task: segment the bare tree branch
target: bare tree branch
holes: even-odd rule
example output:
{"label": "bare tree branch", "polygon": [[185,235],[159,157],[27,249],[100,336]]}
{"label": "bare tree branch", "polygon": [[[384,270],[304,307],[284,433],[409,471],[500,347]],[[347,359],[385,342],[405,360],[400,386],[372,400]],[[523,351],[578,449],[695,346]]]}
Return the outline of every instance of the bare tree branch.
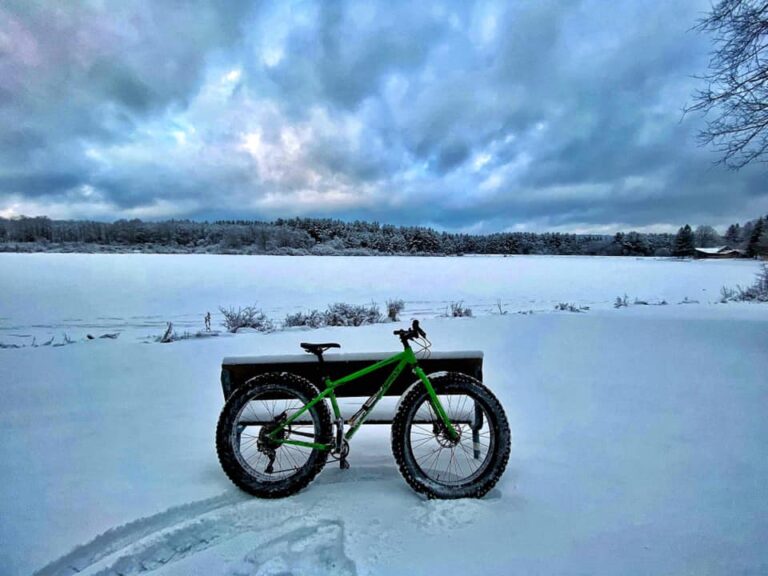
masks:
{"label": "bare tree branch", "polygon": [[716,48],[710,56],[708,73],[699,77],[707,86],[693,95],[693,102],[684,112],[701,112],[707,117],[706,126],[699,135],[700,143],[713,146],[722,155],[719,162],[736,170],[755,160],[768,161],[768,70],[768,0],[720,0],[708,15],[697,24],[695,30],[712,34]]}

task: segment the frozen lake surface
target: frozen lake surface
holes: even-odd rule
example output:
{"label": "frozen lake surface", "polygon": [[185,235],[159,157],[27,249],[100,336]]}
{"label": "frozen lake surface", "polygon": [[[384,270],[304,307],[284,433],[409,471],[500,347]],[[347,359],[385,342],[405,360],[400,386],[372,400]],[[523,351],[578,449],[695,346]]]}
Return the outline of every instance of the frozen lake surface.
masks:
{"label": "frozen lake surface", "polygon": [[[768,419],[764,418],[768,397],[768,305],[716,304],[721,285],[751,284],[758,265],[753,262],[560,257],[466,258],[302,258],[205,256],[0,254],[0,342],[28,343],[33,335],[70,333],[74,345],[0,350],[0,575],[149,574],[164,576],[199,574],[455,575],[538,574],[566,575],[763,574],[768,566]],[[223,400],[218,376],[224,356],[299,353],[298,341],[340,341],[343,352],[398,351],[392,324],[242,335],[148,345],[140,337],[160,332],[166,319],[200,329],[205,310],[257,302],[273,316],[337,301],[364,303],[397,297],[407,301],[405,316],[418,315],[437,350],[480,349],[485,352],[484,379],[504,404],[514,438],[509,467],[495,489],[483,500],[425,501],[412,492],[396,471],[387,426],[364,428],[351,444],[350,471],[329,464],[308,488],[287,500],[265,501],[248,497],[232,486],[218,465],[213,433]],[[478,318],[437,318],[449,300],[465,300]],[[670,305],[612,309],[614,299],[625,294],[650,301],[667,300]],[[85,332],[122,331],[120,339],[84,341]],[[583,315],[552,310],[560,301],[591,307]],[[510,314],[490,314],[499,298]],[[685,297],[701,304],[678,305]]]}
{"label": "frozen lake surface", "polygon": [[754,261],[726,260],[688,261],[643,258],[540,256],[433,258],[371,257],[305,257],[196,255],[0,254],[0,342],[21,344],[67,333],[72,338],[83,338],[88,333],[121,332],[132,338],[160,335],[169,320],[179,330],[202,330],[205,312],[214,314],[214,326],[219,324],[218,307],[257,305],[278,322],[285,314],[338,302],[361,304],[377,302],[382,308],[387,299],[399,298],[406,301],[405,317],[433,317],[445,312],[450,301],[463,301],[477,316],[498,312],[497,301],[508,311],[550,311],[560,301],[595,308],[610,308],[617,296],[674,304],[686,298],[703,302],[717,302],[721,286],[750,285],[758,268]]}

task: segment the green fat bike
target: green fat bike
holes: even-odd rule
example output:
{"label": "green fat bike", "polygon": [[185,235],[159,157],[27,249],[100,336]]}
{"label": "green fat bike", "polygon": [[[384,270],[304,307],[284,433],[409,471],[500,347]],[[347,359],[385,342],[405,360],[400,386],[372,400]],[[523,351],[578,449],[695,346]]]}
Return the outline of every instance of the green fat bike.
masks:
{"label": "green fat bike", "polygon": [[[419,366],[417,356],[410,344],[413,340],[428,352],[430,344],[417,320],[409,329],[395,331],[404,347],[404,351],[334,381],[324,376],[325,389],[321,391],[307,379],[286,372],[263,374],[248,381],[228,398],[219,418],[216,437],[218,456],[224,471],[238,487],[258,497],[275,498],[291,495],[306,487],[322,469],[329,457],[339,460],[344,469],[350,441],[373,408],[404,369],[409,366],[418,379],[401,397],[392,423],[391,436],[392,450],[402,476],[415,491],[431,498],[483,497],[495,485],[505,470],[510,452],[510,431],[504,410],[494,394],[478,380],[459,372],[446,372],[428,377]],[[380,389],[363,404],[356,414],[346,421],[342,418],[334,391],[339,387],[387,366],[394,366]],[[305,350],[317,355],[322,366],[323,352],[339,344],[302,344]]]}

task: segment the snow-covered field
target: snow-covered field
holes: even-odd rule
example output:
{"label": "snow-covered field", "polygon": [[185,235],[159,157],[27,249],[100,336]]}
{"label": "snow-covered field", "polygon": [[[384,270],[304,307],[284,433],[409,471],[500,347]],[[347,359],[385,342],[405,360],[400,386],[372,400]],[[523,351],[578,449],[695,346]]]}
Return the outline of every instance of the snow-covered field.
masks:
{"label": "snow-covered field", "polygon": [[[768,305],[716,304],[721,286],[752,283],[756,263],[555,257],[467,258],[303,258],[212,256],[4,254],[0,258],[0,342],[21,344],[67,331],[75,345],[0,350],[0,575],[53,574],[379,574],[763,574],[768,572],[768,418]],[[503,401],[513,432],[513,451],[506,474],[488,497],[478,501],[423,501],[400,478],[390,453],[387,427],[364,428],[353,443],[348,472],[329,465],[304,492],[283,501],[262,501],[245,496],[231,485],[218,466],[212,437],[222,400],[218,377],[222,356],[298,352],[299,340],[340,341],[344,352],[399,349],[390,325],[240,335],[162,345],[143,343],[143,336],[159,334],[167,319],[193,330],[201,328],[204,311],[257,302],[272,316],[338,301],[363,303],[397,297],[406,300],[405,318],[419,316],[437,350],[484,349],[485,379]],[[449,302],[462,300],[479,316],[472,319],[436,318]],[[612,309],[614,298],[625,294],[653,302],[666,300],[670,305]],[[583,315],[551,310],[558,301],[591,307]],[[117,340],[83,341],[85,333],[122,332]],[[499,298],[509,314],[491,315]],[[700,304],[676,304],[686,298]]]}

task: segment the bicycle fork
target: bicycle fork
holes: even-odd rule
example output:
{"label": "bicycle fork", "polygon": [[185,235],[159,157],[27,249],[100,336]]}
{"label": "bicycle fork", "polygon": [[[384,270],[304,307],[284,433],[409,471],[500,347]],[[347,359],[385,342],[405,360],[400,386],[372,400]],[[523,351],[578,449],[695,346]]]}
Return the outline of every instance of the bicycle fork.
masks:
{"label": "bicycle fork", "polygon": [[421,368],[417,365],[412,368],[414,373],[419,378],[425,387],[430,398],[430,401],[442,424],[446,429],[451,440],[457,440],[459,435],[447,415],[431,383]]}

